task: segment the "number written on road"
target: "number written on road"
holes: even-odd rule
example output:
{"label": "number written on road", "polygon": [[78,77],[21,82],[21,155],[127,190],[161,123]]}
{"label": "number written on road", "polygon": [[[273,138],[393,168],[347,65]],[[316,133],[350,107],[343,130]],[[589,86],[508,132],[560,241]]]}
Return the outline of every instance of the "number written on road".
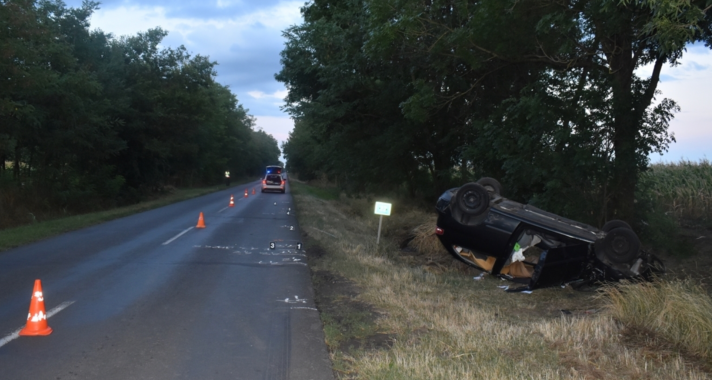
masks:
{"label": "number written on road", "polygon": [[276,246],[274,242],[270,242],[269,245],[269,249],[275,249],[275,245]]}

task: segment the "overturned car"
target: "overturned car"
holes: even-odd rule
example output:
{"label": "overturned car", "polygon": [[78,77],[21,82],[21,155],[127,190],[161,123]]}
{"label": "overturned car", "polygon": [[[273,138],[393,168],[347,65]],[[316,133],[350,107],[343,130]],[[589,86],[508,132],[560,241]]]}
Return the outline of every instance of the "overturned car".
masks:
{"label": "overturned car", "polygon": [[456,258],[472,266],[501,277],[526,285],[516,290],[526,290],[568,284],[579,285],[626,279],[650,279],[654,273],[664,273],[664,263],[652,254],[641,249],[638,237],[626,222],[618,220],[609,221],[600,229],[559,216],[534,207],[501,197],[502,187],[499,182],[491,178],[483,178],[478,181],[448,190],[439,197],[436,206],[438,216],[436,234],[447,250]]}

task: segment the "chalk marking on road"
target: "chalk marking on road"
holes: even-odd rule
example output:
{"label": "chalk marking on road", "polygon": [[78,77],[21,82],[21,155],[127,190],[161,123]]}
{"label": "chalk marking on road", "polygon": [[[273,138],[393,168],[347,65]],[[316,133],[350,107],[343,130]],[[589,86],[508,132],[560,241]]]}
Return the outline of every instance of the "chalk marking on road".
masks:
{"label": "chalk marking on road", "polygon": [[306,254],[299,253],[295,253],[289,250],[287,250],[283,252],[263,252],[259,253],[262,255],[273,256],[299,256],[306,257]]}
{"label": "chalk marking on road", "polygon": [[[46,313],[46,317],[49,318],[61,311],[75,302],[76,301],[66,301]],[[4,338],[0,339],[0,347],[1,347],[13,340],[19,337],[19,333],[25,326],[19,328],[15,331]]]}
{"label": "chalk marking on road", "polygon": [[275,300],[278,302],[282,302],[292,304],[303,303],[307,303],[307,300],[302,298],[302,299],[295,295],[294,297],[295,299],[293,300],[288,297],[283,300]]}
{"label": "chalk marking on road", "polygon": [[230,250],[235,248],[235,246],[213,246],[207,245],[203,246],[199,245],[194,245],[194,248],[211,249]]}
{"label": "chalk marking on road", "polygon": [[277,266],[296,265],[308,266],[308,264],[300,262],[274,262],[270,260],[269,263],[261,261],[258,262],[258,264],[263,265]]}
{"label": "chalk marking on road", "polygon": [[195,227],[189,227],[189,228],[183,231],[172,238],[161,244],[163,245],[167,245],[169,244],[181,236],[189,231]]}
{"label": "chalk marking on road", "polygon": [[222,209],[217,212],[219,213],[229,208],[231,206],[227,206]]}

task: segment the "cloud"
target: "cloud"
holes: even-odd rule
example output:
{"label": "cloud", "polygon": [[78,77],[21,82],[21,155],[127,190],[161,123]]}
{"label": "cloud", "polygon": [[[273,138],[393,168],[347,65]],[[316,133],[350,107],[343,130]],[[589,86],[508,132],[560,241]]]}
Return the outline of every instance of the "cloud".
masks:
{"label": "cloud", "polygon": [[709,64],[705,64],[707,65],[697,63],[697,62],[692,61],[687,64],[689,65],[689,69],[693,71],[701,71],[709,69],[710,65]]}
{"label": "cloud", "polygon": [[[162,0],[106,0],[101,1],[100,10],[107,11],[122,7],[131,8],[150,7],[162,7],[166,9],[166,15],[171,18],[198,18],[227,19],[234,18],[235,15],[257,13],[261,10],[278,6],[286,2],[281,0],[215,0],[211,1],[191,0],[172,1]],[[66,0],[65,3],[70,7],[78,8],[82,6],[82,0]]]}
{"label": "cloud", "polygon": [[[712,66],[712,51],[698,44],[692,44],[684,53],[677,66],[672,67],[668,66],[664,67],[661,73],[661,80],[666,82],[696,78],[700,76],[706,76]],[[652,72],[653,62],[636,70],[636,74],[644,78],[649,77]]]}
{"label": "cloud", "polygon": [[259,91],[251,91],[247,93],[254,98],[258,99],[267,98],[272,98],[281,100],[285,98],[287,96],[288,92],[286,89],[285,90],[277,91],[271,94],[267,94],[263,92]]}

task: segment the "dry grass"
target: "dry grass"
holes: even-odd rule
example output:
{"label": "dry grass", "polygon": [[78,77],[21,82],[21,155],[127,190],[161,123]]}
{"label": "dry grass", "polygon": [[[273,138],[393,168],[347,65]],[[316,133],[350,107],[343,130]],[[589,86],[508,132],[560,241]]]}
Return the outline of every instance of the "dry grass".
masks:
{"label": "dry grass", "polygon": [[644,330],[651,331],[668,342],[698,356],[712,363],[712,300],[703,287],[684,279],[678,280],[636,284],[628,283],[608,286],[604,288],[603,297],[612,316],[629,327]]}
{"label": "dry grass", "polygon": [[436,236],[435,231],[437,218],[433,215],[423,220],[427,221],[412,229],[413,240],[408,244],[420,252],[432,256],[447,254],[447,252]]}
{"label": "dry grass", "polygon": [[[342,198],[337,201],[323,201],[298,191],[295,197],[300,225],[309,233],[308,245],[319,245],[325,255],[310,262],[312,270],[337,273],[353,282],[361,292],[354,300],[372,305],[379,311],[376,330],[395,338],[391,348],[344,351],[335,346],[329,346],[337,375],[344,379],[705,379],[712,378],[677,351],[655,351],[644,345],[632,345],[624,339],[626,325],[608,309],[602,310],[602,300],[593,294],[558,288],[542,289],[528,295],[503,292],[498,286],[510,284],[490,276],[476,282],[462,271],[450,268],[439,274],[430,273],[425,266],[406,265],[396,240],[382,237],[380,246],[375,244],[378,219],[372,212],[372,206],[365,201]],[[432,214],[403,209],[384,219],[385,237],[399,236],[395,232],[416,228],[421,238],[411,244],[427,250],[433,248],[432,255],[439,254],[431,243]],[[315,229],[327,231],[337,238],[321,233]],[[559,309],[565,309],[571,313],[563,316]]]}

